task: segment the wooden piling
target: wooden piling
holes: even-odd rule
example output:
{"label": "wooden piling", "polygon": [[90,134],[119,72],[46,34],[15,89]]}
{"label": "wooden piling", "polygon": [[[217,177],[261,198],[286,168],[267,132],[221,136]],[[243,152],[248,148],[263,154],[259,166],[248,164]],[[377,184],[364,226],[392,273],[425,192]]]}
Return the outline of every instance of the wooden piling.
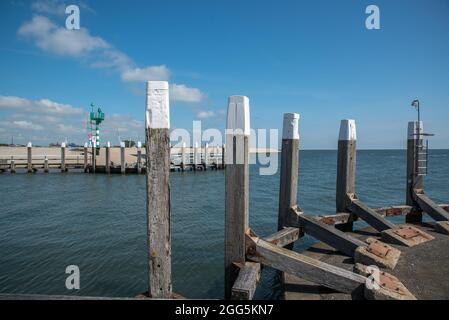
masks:
{"label": "wooden piling", "polygon": [[221,160],[222,169],[226,168],[225,167],[225,144],[223,144],[222,147],[222,162]]}
{"label": "wooden piling", "polygon": [[84,151],[83,149],[84,157],[84,172],[87,172],[88,170],[88,146],[87,141],[84,145]]}
{"label": "wooden piling", "polygon": [[28,142],[27,147],[27,172],[29,173],[33,172],[32,161],[32,143],[30,142]]}
{"label": "wooden piling", "polygon": [[61,145],[61,172],[65,172],[67,171],[66,167],[65,158],[66,151],[65,153],[66,147],[66,146],[65,142],[62,142]]}
{"label": "wooden piling", "polygon": [[10,165],[10,173],[14,173],[16,172],[15,169],[15,161],[13,157],[14,156],[11,156]]}
{"label": "wooden piling", "polygon": [[185,170],[185,166],[187,162],[186,161],[186,144],[187,143],[183,142],[181,152],[181,171],[184,172]]}
{"label": "wooden piling", "polygon": [[140,141],[138,141],[137,144],[137,162],[136,164],[137,174],[141,174],[142,170],[142,152],[141,148],[142,146]]}
{"label": "wooden piling", "polygon": [[92,144],[92,161],[91,159],[92,165],[92,173],[96,173],[96,149],[95,144]]}
{"label": "wooden piling", "polygon": [[423,177],[418,174],[418,145],[422,145],[422,134],[418,135],[418,131],[423,134],[423,124],[421,120],[420,122],[414,121],[408,122],[407,143],[407,161],[406,204],[412,206],[412,210],[406,216],[406,222],[422,222],[422,210],[415,200],[414,193],[415,189],[423,190]]}
{"label": "wooden piling", "polygon": [[297,221],[292,214],[290,209],[297,205],[298,168],[299,164],[299,114],[295,113],[285,113],[283,120],[283,132],[281,158],[280,180],[279,197],[278,222],[278,230],[282,230],[284,227],[297,226]]}
{"label": "wooden piling", "polygon": [[148,81],[147,86],[146,115],[146,153],[147,157],[146,168],[147,208],[148,254],[149,259],[148,292],[152,298],[171,298],[172,294],[171,269],[171,247],[170,224],[170,188],[169,183],[170,161],[169,129],[170,125],[169,112],[169,100],[168,83],[164,81]]}
{"label": "wooden piling", "polygon": [[125,174],[126,170],[125,155],[125,142],[120,142],[120,170],[121,174]]}
{"label": "wooden piling", "polygon": [[[347,212],[347,208],[349,204],[347,195],[355,195],[355,180],[356,158],[356,129],[354,120],[341,120],[338,144],[337,165],[336,205],[336,212]],[[344,231],[352,231],[353,227],[353,222],[358,218],[352,213],[347,223],[338,225],[338,228]]]}
{"label": "wooden piling", "polygon": [[48,173],[49,171],[49,165],[48,158],[49,157],[45,156],[44,163],[44,173]]}
{"label": "wooden piling", "polygon": [[249,138],[250,134],[249,117],[249,99],[244,96],[232,96],[228,98],[226,141],[229,148],[232,149],[232,157],[227,157],[225,173],[225,298],[230,299],[231,295],[232,287],[238,275],[238,269],[235,264],[245,264],[245,232],[248,227],[249,211]]}
{"label": "wooden piling", "polygon": [[195,172],[197,169],[198,163],[199,165],[198,154],[198,142],[195,142],[194,152],[193,159],[193,166]]}
{"label": "wooden piling", "polygon": [[205,145],[204,154],[204,170],[207,170],[209,165],[209,161],[208,150],[209,146],[207,142]]}

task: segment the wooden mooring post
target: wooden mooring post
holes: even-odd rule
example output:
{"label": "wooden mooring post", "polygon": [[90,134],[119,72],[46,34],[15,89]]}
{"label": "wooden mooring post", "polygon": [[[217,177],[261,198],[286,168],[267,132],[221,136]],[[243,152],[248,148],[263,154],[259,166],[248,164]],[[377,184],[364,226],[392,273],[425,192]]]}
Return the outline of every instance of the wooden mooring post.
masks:
{"label": "wooden mooring post", "polygon": [[205,144],[204,153],[204,170],[208,170],[209,162],[209,158],[208,151],[209,147],[208,143]]}
{"label": "wooden mooring post", "polygon": [[137,144],[137,161],[136,166],[137,174],[141,174],[142,170],[142,149],[141,151],[142,145],[140,141],[138,141]]}
{"label": "wooden mooring post", "polygon": [[126,172],[125,152],[125,142],[121,141],[123,142],[120,142],[120,170],[121,174],[125,174]]}
{"label": "wooden mooring post", "polygon": [[49,157],[45,156],[44,163],[44,173],[48,173],[49,171],[49,165],[48,158]]}
{"label": "wooden mooring post", "polygon": [[89,143],[85,142],[83,151],[84,155],[84,172],[87,172],[88,170],[88,144]]}
{"label": "wooden mooring post", "polygon": [[109,141],[108,141],[106,145],[105,154],[105,171],[108,175],[109,174],[111,173],[110,166],[110,151],[111,145]]}
{"label": "wooden mooring post", "polygon": [[32,143],[30,142],[28,142],[27,147],[27,172],[29,173],[33,172],[32,159]]}
{"label": "wooden mooring post", "polygon": [[95,144],[92,144],[92,149],[91,147],[92,153],[92,158],[91,162],[92,168],[92,173],[96,174],[96,149]]}
{"label": "wooden mooring post", "polygon": [[14,173],[16,172],[15,169],[15,161],[13,156],[11,156],[10,165],[10,173]]}
{"label": "wooden mooring post", "polygon": [[228,98],[227,122],[226,129],[226,142],[228,149],[226,160],[225,175],[225,298],[230,300],[231,296],[232,287],[238,275],[239,271],[238,264],[244,266],[246,253],[245,242],[245,233],[248,228],[249,210],[249,138],[250,134],[249,105],[249,99],[244,96],[232,96]]}
{"label": "wooden mooring post", "polygon": [[185,170],[185,165],[187,164],[186,159],[187,161],[186,156],[186,144],[187,143],[183,142],[181,150],[181,162],[180,167],[181,165],[181,171],[184,172]]}
{"label": "wooden mooring post", "polygon": [[[298,221],[292,213],[291,208],[297,205],[298,167],[299,169],[299,114],[295,113],[285,113],[283,120],[283,133],[282,140],[281,161],[280,178],[279,199],[278,222],[278,230],[282,230],[285,227],[297,226]],[[289,247],[293,247],[293,243]]]}
{"label": "wooden mooring post", "polygon": [[170,147],[169,130],[170,126],[169,109],[169,92],[168,83],[164,81],[148,81],[147,86],[146,113],[146,153],[147,157],[146,168],[147,205],[148,257],[149,272],[148,277],[148,291],[151,298],[172,298],[171,266],[171,246],[170,223],[170,188],[169,184],[170,164]]}
{"label": "wooden mooring post", "polygon": [[63,142],[61,144],[61,172],[65,172],[67,171],[65,159],[66,159],[66,144],[67,143]]}

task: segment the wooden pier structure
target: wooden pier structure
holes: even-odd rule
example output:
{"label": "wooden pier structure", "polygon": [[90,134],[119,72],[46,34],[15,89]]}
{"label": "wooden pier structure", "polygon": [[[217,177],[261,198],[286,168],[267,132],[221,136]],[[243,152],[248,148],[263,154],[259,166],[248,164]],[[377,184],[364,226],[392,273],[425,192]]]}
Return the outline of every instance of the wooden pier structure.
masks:
{"label": "wooden pier structure", "polygon": [[[225,169],[225,236],[224,277],[225,299],[253,300],[261,275],[262,268],[268,266],[281,272],[284,299],[388,299],[405,300],[438,298],[449,299],[449,287],[447,267],[449,261],[449,205],[434,203],[424,190],[422,122],[410,122],[408,127],[407,160],[407,178],[405,192],[405,205],[392,206],[383,208],[371,208],[358,197],[356,189],[356,122],[350,119],[341,121],[338,145],[335,214],[309,213],[302,210],[298,199],[300,134],[299,129],[299,113],[285,113],[283,120],[279,202],[277,223],[278,231],[271,235],[259,236],[249,226],[250,204],[249,172],[250,110],[249,99],[245,96],[231,96],[228,100],[226,131],[226,152],[221,152],[224,157],[218,157],[219,151],[210,152],[207,145],[202,153],[198,144],[192,149],[185,146],[175,151],[181,159],[178,163],[180,170],[197,170],[204,158],[205,170],[211,165]],[[171,299],[178,296],[173,293],[171,259],[171,212],[169,176],[173,168],[173,151],[170,147],[169,135],[170,123],[168,83],[164,81],[149,81],[147,85],[145,149],[140,143],[131,151],[138,161],[131,165],[125,160],[129,147],[112,148],[109,143],[101,149],[97,159],[94,148],[90,152],[85,145],[82,159],[77,158],[75,165],[65,145],[61,146],[61,158],[55,164],[62,172],[79,165],[85,172],[127,173],[131,170],[146,175],[146,191],[148,291],[139,298]],[[31,172],[41,167],[47,169],[54,164],[52,157],[46,156],[37,165],[33,160],[31,142],[27,147],[26,162],[19,164],[14,157],[8,164],[11,171],[20,166]],[[300,241],[305,234],[317,239],[317,244],[301,253],[294,251],[294,243]],[[397,224],[389,220],[393,216],[405,216],[406,224]],[[363,220],[370,228],[354,230],[357,220]],[[433,219],[433,223],[423,223],[422,218],[424,213]],[[4,299],[27,298],[26,296],[0,295]]]}

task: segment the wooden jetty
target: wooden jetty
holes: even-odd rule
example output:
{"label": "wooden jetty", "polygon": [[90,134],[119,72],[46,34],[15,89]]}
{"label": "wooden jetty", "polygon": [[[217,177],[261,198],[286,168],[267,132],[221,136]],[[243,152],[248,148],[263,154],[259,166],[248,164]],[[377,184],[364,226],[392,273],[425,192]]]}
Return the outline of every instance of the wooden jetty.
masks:
{"label": "wooden jetty", "polygon": [[[400,300],[449,298],[449,282],[445,281],[449,259],[449,205],[436,205],[424,191],[422,127],[422,122],[410,122],[408,129],[407,160],[407,176],[404,205],[370,209],[357,195],[355,182],[356,166],[356,125],[354,120],[341,120],[337,161],[336,214],[308,213],[302,210],[297,197],[299,165],[299,113],[284,113],[278,215],[278,232],[267,236],[259,236],[249,226],[249,164],[250,112],[249,99],[244,96],[231,96],[228,100],[226,132],[226,152],[222,152],[221,165],[225,172],[225,246],[224,283],[226,299],[250,300],[254,297],[263,267],[268,266],[280,271],[285,299],[393,299]],[[173,292],[171,260],[171,210],[169,177],[173,162],[169,139],[169,87],[166,81],[149,81],[147,85],[145,149],[139,143],[135,151],[138,162],[132,169],[146,174],[146,191],[148,291],[139,298],[169,299],[180,297]],[[97,157],[93,149],[91,155],[93,166],[89,168],[88,149],[84,148],[83,168],[87,171],[100,172],[99,159],[107,159],[104,171],[127,173],[124,145],[114,151],[109,142]],[[186,169],[185,159],[188,153],[194,167],[199,164],[199,145],[188,151],[185,145],[181,149],[181,168]],[[296,252],[293,245],[307,233],[319,242],[304,252]],[[59,168],[63,171],[70,167],[69,156],[62,145]],[[42,296],[10,295],[0,295],[0,299],[40,299]],[[26,170],[33,171],[31,143],[27,148]],[[361,219],[371,227],[361,230],[354,230],[354,222]],[[407,224],[396,224],[389,220],[390,216],[404,216]],[[422,217],[425,212],[433,219],[433,223],[422,223]],[[43,296],[49,299],[73,299],[65,296]],[[114,153],[120,154],[118,164],[113,159]],[[48,156],[42,164],[48,168],[50,164]],[[211,159],[206,146],[205,159]],[[76,299],[90,299],[93,297],[76,297]]]}

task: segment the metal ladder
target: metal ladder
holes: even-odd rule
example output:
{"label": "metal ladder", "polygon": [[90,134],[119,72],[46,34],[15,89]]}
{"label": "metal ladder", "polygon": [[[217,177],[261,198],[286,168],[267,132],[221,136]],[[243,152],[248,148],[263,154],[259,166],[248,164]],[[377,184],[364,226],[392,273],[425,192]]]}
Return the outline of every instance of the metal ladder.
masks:
{"label": "metal ladder", "polygon": [[423,141],[422,139],[418,139],[417,141],[416,150],[417,157],[416,158],[416,172],[417,176],[426,176],[428,173],[428,166],[429,142],[426,138],[424,146]]}

